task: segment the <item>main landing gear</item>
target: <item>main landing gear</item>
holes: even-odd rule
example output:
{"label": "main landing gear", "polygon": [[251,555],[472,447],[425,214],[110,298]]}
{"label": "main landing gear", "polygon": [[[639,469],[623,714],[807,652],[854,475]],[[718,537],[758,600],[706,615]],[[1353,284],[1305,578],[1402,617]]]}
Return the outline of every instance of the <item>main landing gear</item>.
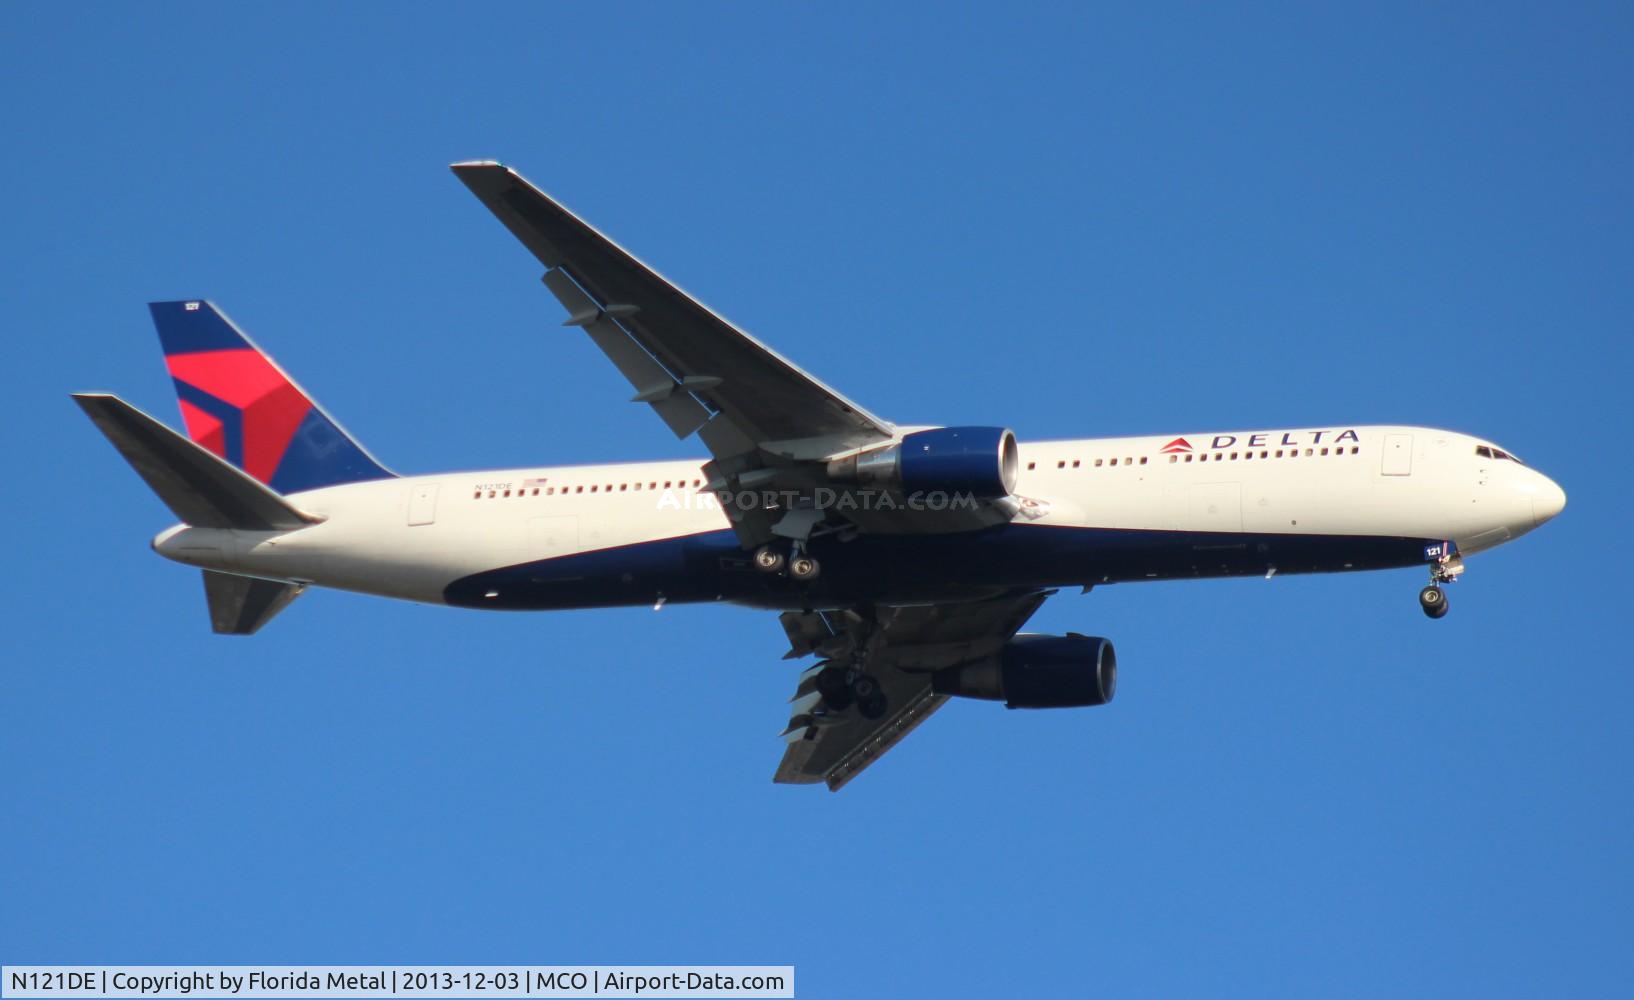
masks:
{"label": "main landing gear", "polygon": [[777,573],[782,571],[787,563],[787,557],[780,549],[773,545],[768,544],[760,547],[753,553],[753,561],[756,569],[766,573]]}
{"label": "main landing gear", "polygon": [[817,676],[816,687],[828,708],[838,713],[854,703],[863,717],[871,720],[881,718],[887,710],[887,700],[879,681],[875,678],[854,668],[834,664],[823,669]]}
{"label": "main landing gear", "polygon": [[1447,614],[1449,607],[1446,595],[1441,585],[1456,582],[1456,578],[1465,570],[1462,559],[1455,551],[1438,557],[1430,566],[1431,583],[1419,592],[1419,601],[1424,614],[1431,619],[1440,619]]}
{"label": "main landing gear", "polygon": [[790,552],[786,553],[781,545],[774,543],[765,544],[754,551],[752,560],[757,570],[771,574],[787,572],[790,577],[798,582],[809,582],[820,574],[820,565],[817,560],[806,554],[803,545],[795,541]]}

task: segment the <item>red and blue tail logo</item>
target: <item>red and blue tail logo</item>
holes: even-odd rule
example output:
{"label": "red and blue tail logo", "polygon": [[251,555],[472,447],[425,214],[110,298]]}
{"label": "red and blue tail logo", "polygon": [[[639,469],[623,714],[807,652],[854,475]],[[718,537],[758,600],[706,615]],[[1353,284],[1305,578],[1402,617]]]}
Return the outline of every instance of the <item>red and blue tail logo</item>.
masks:
{"label": "red and blue tail logo", "polygon": [[211,303],[203,301],[151,302],[150,306],[190,438],[281,494],[286,494],[344,483],[393,477],[342,429]]}

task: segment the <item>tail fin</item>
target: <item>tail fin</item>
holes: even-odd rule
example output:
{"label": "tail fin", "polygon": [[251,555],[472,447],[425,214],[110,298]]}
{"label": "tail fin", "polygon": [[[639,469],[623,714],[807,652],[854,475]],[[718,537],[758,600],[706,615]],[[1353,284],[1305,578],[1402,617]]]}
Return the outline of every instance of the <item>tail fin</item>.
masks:
{"label": "tail fin", "polygon": [[184,418],[191,439],[282,495],[344,483],[394,477],[347,433],[211,302],[195,300],[149,303]]}

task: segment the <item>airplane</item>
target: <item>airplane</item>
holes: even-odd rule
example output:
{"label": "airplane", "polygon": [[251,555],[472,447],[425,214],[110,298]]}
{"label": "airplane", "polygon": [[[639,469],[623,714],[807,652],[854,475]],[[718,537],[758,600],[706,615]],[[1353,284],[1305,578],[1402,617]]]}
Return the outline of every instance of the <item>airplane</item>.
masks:
{"label": "airplane", "polygon": [[1513,540],[1559,514],[1567,501],[1561,487],[1491,441],[1448,430],[1410,426],[1335,426],[1022,442],[1006,426],[897,426],[845,398],[681,290],[509,168],[490,160],[453,164],[452,171],[545,268],[542,282],[567,313],[562,325],[583,330],[676,438],[698,437],[708,459],[398,476],[378,461],[209,300],[164,301],[150,306],[187,432],[185,436],[108,393],[74,393],[79,406],[181,522],[152,539],[160,556],[201,569],[214,632],[253,634],[311,585],[460,608],[516,611],[723,602],[779,611],[792,659],[816,658],[799,676],[774,781],[841,788],[954,696],[1003,702],[1010,708],[1089,707],[1113,700],[1119,662],[1108,638],[1021,633],[1029,617],[1058,589],[1139,581],[1338,572],[1428,566],[1419,605],[1431,619],[1447,614],[1445,586],[1465,570],[1465,557]]}

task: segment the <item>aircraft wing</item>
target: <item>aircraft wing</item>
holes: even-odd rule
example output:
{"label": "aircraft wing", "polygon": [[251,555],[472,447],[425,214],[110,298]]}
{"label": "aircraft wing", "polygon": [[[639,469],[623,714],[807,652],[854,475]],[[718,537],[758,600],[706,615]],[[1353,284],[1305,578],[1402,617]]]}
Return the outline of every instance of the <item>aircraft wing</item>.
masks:
{"label": "aircraft wing", "polygon": [[[453,165],[454,173],[549,270],[544,282],[569,311],[567,325],[583,326],[631,381],[639,400],[653,405],[680,437],[698,430],[717,459],[772,442],[822,438],[830,451],[890,440],[893,426],[858,407],[695,299],[507,167],[489,161]],[[660,406],[680,396],[693,401],[692,405]],[[708,428],[719,421],[730,424],[735,434]]]}
{"label": "aircraft wing", "polygon": [[[880,757],[946,702],[947,696],[932,691],[931,673],[996,655],[1052,592],[1036,591],[982,601],[880,609],[873,611],[785,613],[781,618],[791,643],[790,658],[814,654],[825,658],[802,674],[792,703],[794,712],[783,735],[788,745],[773,781],[780,783],[825,783],[835,792]],[[825,668],[858,666],[880,682],[888,707],[879,719],[865,719],[855,704],[836,712],[827,708],[818,689],[818,676]]]}
{"label": "aircraft wing", "polygon": [[1014,511],[989,505],[970,510],[915,512],[862,510],[836,515],[812,510],[817,489],[828,482],[828,464],[899,439],[897,427],[867,412],[702,304],[510,169],[493,161],[453,164],[453,172],[547,269],[542,281],[568,312],[564,325],[581,327],[635,389],[632,401],[648,404],[678,438],[697,433],[713,458],[705,467],[709,490],[719,494],[797,497],[793,503],[768,499],[723,504],[723,510],[746,550],[781,537],[800,539],[849,526],[870,533],[917,533],[973,530],[1009,520]]}

